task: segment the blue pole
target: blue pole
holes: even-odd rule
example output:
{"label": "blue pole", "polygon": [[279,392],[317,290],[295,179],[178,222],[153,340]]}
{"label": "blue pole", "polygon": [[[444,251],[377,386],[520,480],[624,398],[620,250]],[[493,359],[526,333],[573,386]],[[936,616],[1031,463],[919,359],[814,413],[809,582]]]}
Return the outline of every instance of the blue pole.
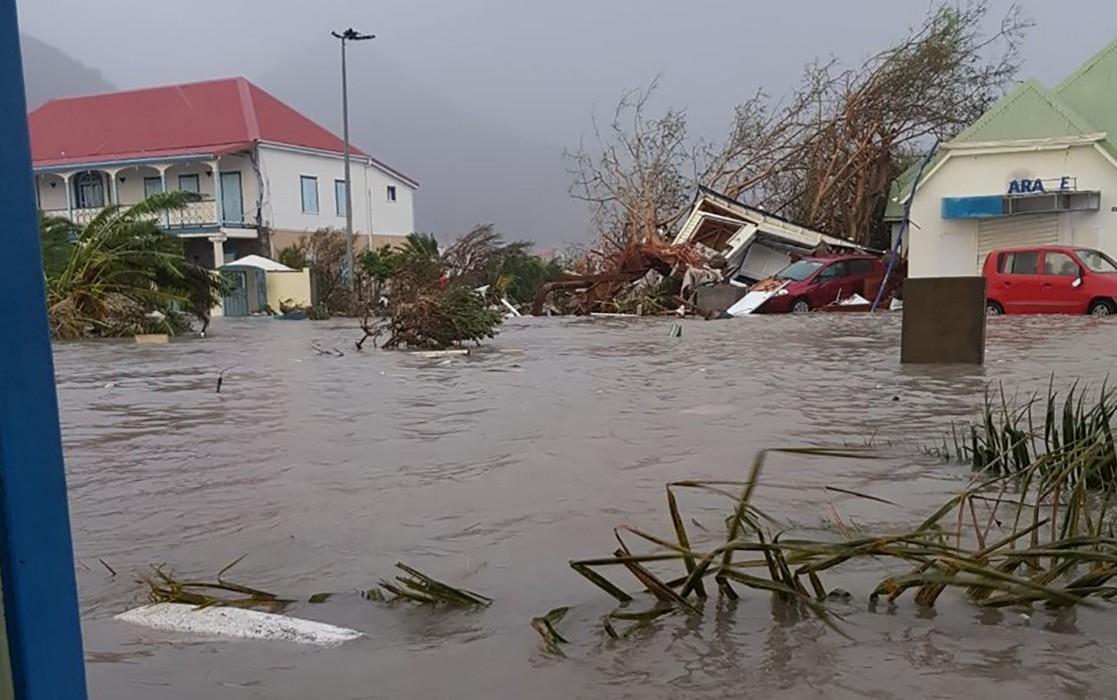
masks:
{"label": "blue pole", "polygon": [[889,262],[883,279],[871,306],[870,311],[875,311],[882,300],[888,282],[892,274],[902,246],[903,239],[910,225],[910,213],[915,191],[922,177],[923,172],[935,153],[940,142],[937,138],[931,148],[922,160],[913,180],[911,191],[903,208],[903,216],[900,229],[898,233],[897,238],[892,247]]}
{"label": "blue pole", "polygon": [[19,700],[81,700],[86,698],[84,663],[61,443],[34,192],[15,0],[0,0],[0,209],[6,264],[0,279],[0,299],[4,299],[3,337],[0,344],[0,576],[13,685]]}

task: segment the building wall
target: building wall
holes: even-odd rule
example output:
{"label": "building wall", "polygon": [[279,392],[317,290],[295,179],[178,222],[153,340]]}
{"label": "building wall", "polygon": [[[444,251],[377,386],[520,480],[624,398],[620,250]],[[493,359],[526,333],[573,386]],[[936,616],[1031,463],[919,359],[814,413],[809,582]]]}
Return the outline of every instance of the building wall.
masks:
{"label": "building wall", "polygon": [[[297,152],[262,145],[259,149],[259,159],[265,190],[264,221],[272,228],[279,231],[298,233],[307,232],[326,227],[345,229],[344,211],[338,212],[335,202],[335,181],[344,179],[344,163],[341,157]],[[353,187],[353,224],[355,233],[381,233],[404,235],[413,231],[413,198],[410,186],[374,168],[367,168],[359,163],[352,163],[351,176]],[[302,211],[301,175],[317,177],[319,214],[307,214]],[[397,202],[386,202],[386,188],[390,183],[396,187]]]}
{"label": "building wall", "polygon": [[1061,214],[1061,243],[1096,247],[1113,256],[1117,254],[1117,167],[1092,145],[1049,151],[1030,151],[977,155],[953,155],[920,186],[913,201],[911,212],[912,225],[908,233],[909,275],[915,277],[979,275],[977,263],[977,219],[946,220],[941,217],[942,198],[1006,193],[1010,181],[1021,178],[1046,179],[1067,176],[1077,178],[1077,189],[1101,191],[1101,205],[1097,212],[1067,212]]}
{"label": "building wall", "polygon": [[[65,183],[60,176],[49,174],[36,177],[38,191],[39,209],[44,210],[65,210],[67,206]],[[56,187],[50,187],[52,182]]]}
{"label": "building wall", "polygon": [[[374,235],[385,236],[405,236],[415,231],[414,222],[414,201],[415,191],[412,187],[374,167],[365,167],[367,197],[371,210],[371,231]],[[397,201],[388,201],[387,190],[389,186],[395,187]]]}
{"label": "building wall", "polygon": [[311,292],[310,269],[304,269],[297,271],[285,272],[267,271],[266,276],[268,305],[278,313],[280,309],[280,301],[290,298],[296,306],[311,306]]}

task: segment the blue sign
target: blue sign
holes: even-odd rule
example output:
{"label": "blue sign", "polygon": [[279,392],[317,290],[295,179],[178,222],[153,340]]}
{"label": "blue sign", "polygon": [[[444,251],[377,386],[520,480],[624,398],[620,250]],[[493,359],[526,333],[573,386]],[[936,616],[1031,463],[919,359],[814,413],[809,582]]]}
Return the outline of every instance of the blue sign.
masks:
{"label": "blue sign", "polygon": [[1048,193],[1050,185],[1045,185],[1045,181],[1056,186],[1050,188],[1054,191],[1069,191],[1076,188],[1075,178],[1068,176],[1046,180],[1037,178],[1033,179],[1028,178],[1012,180],[1009,184],[1008,195],[1035,194]]}

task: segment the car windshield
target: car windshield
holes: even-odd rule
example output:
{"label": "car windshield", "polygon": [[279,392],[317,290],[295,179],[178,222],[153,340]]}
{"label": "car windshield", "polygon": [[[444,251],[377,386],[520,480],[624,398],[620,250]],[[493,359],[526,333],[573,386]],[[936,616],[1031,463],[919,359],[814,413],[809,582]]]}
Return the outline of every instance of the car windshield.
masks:
{"label": "car windshield", "polygon": [[1104,253],[1091,249],[1080,249],[1076,251],[1079,260],[1091,271],[1097,273],[1117,273],[1117,263],[1111,258]]}
{"label": "car windshield", "polygon": [[775,275],[776,278],[781,280],[802,281],[809,277],[822,266],[822,263],[817,261],[802,260],[793,263],[789,265]]}

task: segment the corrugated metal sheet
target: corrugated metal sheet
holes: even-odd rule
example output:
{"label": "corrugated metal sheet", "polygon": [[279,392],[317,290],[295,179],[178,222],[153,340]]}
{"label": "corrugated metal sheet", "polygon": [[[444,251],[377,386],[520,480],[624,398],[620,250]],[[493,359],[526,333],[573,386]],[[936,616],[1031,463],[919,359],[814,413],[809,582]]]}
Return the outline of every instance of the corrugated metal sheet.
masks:
{"label": "corrugated metal sheet", "polygon": [[1021,216],[987,219],[982,219],[978,221],[976,270],[980,270],[988,253],[995,249],[1028,246],[1059,245],[1060,220],[1058,213],[1045,215]]}

